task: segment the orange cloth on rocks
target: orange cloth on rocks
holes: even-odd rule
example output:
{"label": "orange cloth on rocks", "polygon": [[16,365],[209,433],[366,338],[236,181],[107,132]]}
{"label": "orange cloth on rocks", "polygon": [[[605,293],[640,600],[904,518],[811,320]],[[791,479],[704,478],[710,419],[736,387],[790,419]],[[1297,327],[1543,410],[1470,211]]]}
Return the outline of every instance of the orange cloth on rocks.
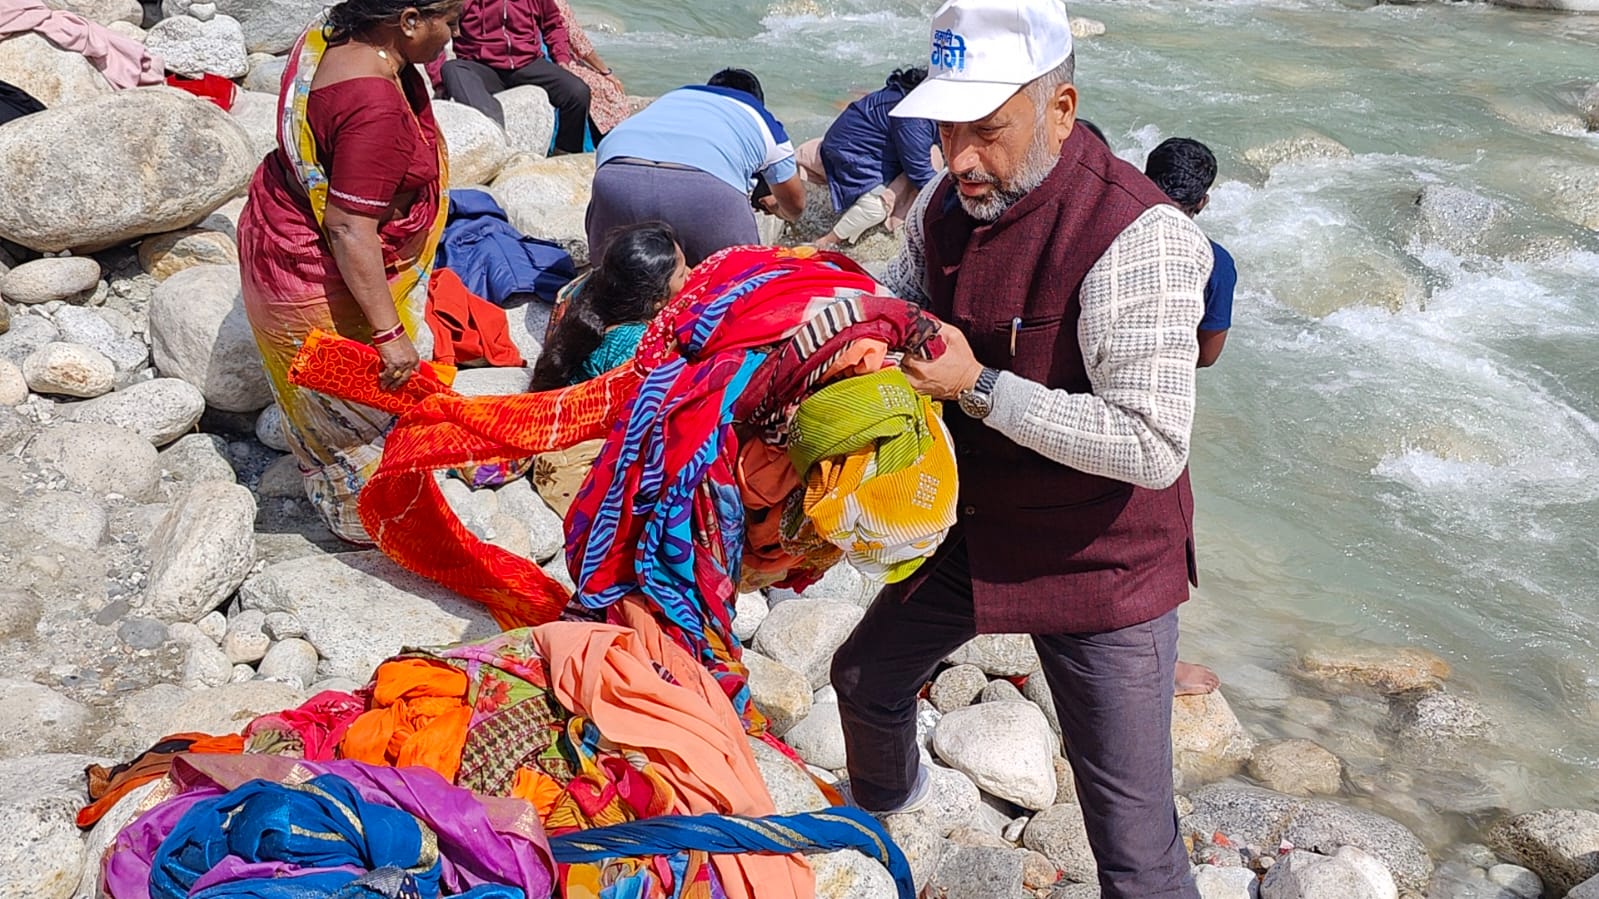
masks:
{"label": "orange cloth on rocks", "polygon": [[[611,742],[640,751],[667,776],[691,814],[711,813],[762,816],[775,814],[775,807],[745,737],[744,728],[716,679],[663,631],[637,597],[627,597],[619,605],[625,626],[556,621],[533,629],[534,638],[549,667],[552,690],[566,709],[589,718]],[[730,899],[750,899],[758,894],[764,899],[810,899],[814,894],[814,875],[802,857],[747,854],[715,857],[715,864]],[[664,679],[657,665],[673,679]]]}
{"label": "orange cloth on rocks", "polygon": [[440,268],[434,271],[429,286],[425,320],[434,337],[433,358],[440,363],[450,365],[481,359],[496,367],[521,367],[525,362],[512,338],[507,317],[503,309],[472,293],[452,270]]}
{"label": "orange cloth on rocks", "polygon": [[453,783],[458,772],[473,710],[467,703],[468,677],[455,667],[424,659],[397,659],[380,664],[373,678],[371,708],[354,721],[340,744],[341,757],[371,764],[401,767],[420,766],[431,768]]}

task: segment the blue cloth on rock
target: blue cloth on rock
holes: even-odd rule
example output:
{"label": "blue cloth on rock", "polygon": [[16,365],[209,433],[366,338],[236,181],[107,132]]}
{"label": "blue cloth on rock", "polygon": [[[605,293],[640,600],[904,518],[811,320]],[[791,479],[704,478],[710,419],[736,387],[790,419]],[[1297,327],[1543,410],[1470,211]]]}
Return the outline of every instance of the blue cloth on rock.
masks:
{"label": "blue cloth on rock", "polygon": [[500,306],[513,305],[531,295],[552,303],[557,292],[577,275],[575,264],[567,252],[553,243],[524,235],[509,223],[506,213],[490,194],[476,190],[451,190],[449,219],[439,245],[437,266],[452,270],[472,293]]}

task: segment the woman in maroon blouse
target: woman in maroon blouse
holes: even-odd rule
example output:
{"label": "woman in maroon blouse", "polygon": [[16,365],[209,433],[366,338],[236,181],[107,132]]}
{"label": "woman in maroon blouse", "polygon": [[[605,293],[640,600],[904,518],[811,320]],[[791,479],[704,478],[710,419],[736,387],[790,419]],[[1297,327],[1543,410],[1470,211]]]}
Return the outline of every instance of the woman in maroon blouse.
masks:
{"label": "woman in maroon blouse", "polygon": [[445,193],[447,153],[431,111],[428,86],[414,67],[440,55],[460,16],[461,0],[344,0],[307,31],[290,56],[281,87],[278,149],[263,160],[251,185],[239,228],[244,301],[309,497],[336,535],[352,541],[369,542],[354,505],[356,494],[377,465],[391,416],[296,387],[287,381],[287,368],[309,332],[319,329],[372,343],[384,360],[383,381],[391,389],[405,382],[431,350],[431,339],[423,325],[429,277],[447,209]]}

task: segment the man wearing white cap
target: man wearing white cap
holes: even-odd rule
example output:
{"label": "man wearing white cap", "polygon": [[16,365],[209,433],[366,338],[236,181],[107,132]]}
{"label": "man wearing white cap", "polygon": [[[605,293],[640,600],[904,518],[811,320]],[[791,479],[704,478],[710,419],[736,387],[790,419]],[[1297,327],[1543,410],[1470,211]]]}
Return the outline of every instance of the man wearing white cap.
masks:
{"label": "man wearing white cap", "polygon": [[1192,497],[1186,470],[1193,411],[1197,334],[1212,257],[1206,238],[1154,185],[1076,123],[1077,100],[1069,19],[1058,0],[947,0],[932,20],[928,77],[892,114],[937,120],[949,173],[927,185],[906,221],[906,242],[885,280],[901,296],[922,302],[945,323],[946,352],[936,361],[905,359],[904,369],[916,389],[943,400],[957,449],[961,490],[960,520],[937,554],[912,580],[884,589],[833,661],[854,802],[875,813],[907,812],[924,803],[930,789],[916,746],[916,694],[945,656],[979,633],[1030,633],[1054,701],[1105,899],[1197,898],[1174,810],[1170,724],[1179,607],[1193,582]]}

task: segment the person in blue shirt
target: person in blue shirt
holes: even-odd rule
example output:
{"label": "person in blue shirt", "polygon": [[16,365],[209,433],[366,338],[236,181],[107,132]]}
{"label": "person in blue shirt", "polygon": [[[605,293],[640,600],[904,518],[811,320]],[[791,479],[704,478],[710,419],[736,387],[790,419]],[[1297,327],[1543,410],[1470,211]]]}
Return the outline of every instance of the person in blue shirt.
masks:
{"label": "person in blue shirt", "polygon": [[[1208,204],[1210,191],[1217,174],[1217,163],[1212,151],[1201,142],[1188,138],[1170,138],[1159,145],[1149,154],[1144,173],[1175,203],[1192,218],[1197,216]],[[1224,347],[1230,324],[1237,274],[1233,257],[1220,245],[1211,240],[1214,259],[1212,272],[1204,293],[1205,312],[1198,327],[1199,356],[1198,367],[1209,367],[1218,359]]]}
{"label": "person in blue shirt", "polygon": [[657,219],[672,225],[691,268],[724,247],[761,243],[750,197],[757,175],[770,186],[771,194],[760,199],[761,208],[793,222],[803,213],[805,200],[792,144],[781,122],[765,108],[763,88],[755,75],[743,69],[724,69],[703,85],[691,85],[668,92],[616,126],[599,144],[591,199],[585,217],[591,259],[603,259],[610,234],[617,228]]}
{"label": "person in blue shirt", "polygon": [[828,129],[820,144],[820,155],[835,212],[843,213],[830,232],[814,242],[818,248],[832,249],[843,243],[853,244],[865,231],[887,221],[895,204],[890,196],[913,200],[918,192],[935,177],[941,158],[936,149],[938,145],[937,125],[929,119],[891,118],[889,112],[928,75],[926,67],[900,68],[888,76],[884,87],[852,102]]}

